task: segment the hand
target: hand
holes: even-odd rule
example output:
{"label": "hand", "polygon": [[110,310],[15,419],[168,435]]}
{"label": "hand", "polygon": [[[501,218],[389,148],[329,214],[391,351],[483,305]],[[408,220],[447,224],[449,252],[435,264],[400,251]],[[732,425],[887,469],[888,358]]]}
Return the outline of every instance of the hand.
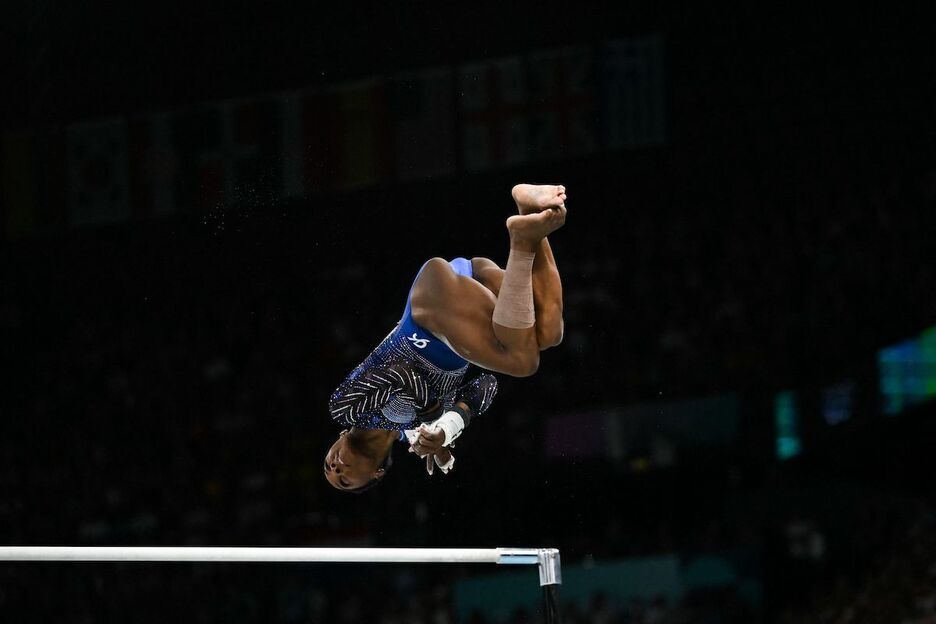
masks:
{"label": "hand", "polygon": [[434,473],[435,466],[437,466],[442,470],[443,474],[447,474],[454,466],[454,457],[448,448],[442,447],[437,453],[426,455],[426,468],[429,475]]}
{"label": "hand", "polygon": [[423,424],[417,429],[418,437],[415,442],[412,443],[410,452],[414,452],[421,457],[431,454],[438,453],[443,447],[446,434],[441,428]]}
{"label": "hand", "polygon": [[408,451],[426,459],[426,467],[428,474],[432,475],[436,466],[442,469],[443,473],[447,474],[452,468],[454,464],[454,458],[449,448],[443,446],[446,434],[441,428],[423,424],[415,432],[415,437],[410,433],[408,433],[411,441],[411,445]]}

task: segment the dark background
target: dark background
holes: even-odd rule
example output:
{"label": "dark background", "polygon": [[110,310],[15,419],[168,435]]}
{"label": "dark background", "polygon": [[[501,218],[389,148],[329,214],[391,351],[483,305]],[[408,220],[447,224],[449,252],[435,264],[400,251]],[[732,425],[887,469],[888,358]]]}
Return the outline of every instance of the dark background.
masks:
{"label": "dark background", "polygon": [[[136,3],[112,7],[46,1],[2,7],[3,132],[54,132],[82,120],[192,107],[198,104],[545,50],[657,34],[663,40],[666,132],[664,142],[471,172],[458,161],[449,175],[282,198],[244,190],[207,209],[183,203],[173,215],[70,228],[62,215],[26,234],[4,230],[0,299],[4,375],[0,445],[0,534],[6,544],[557,546],[567,565],[662,554],[743,553],[764,592],[760,605],[747,605],[730,587],[690,596],[678,603],[591,597],[589,607],[567,613],[568,622],[929,621],[935,611],[932,476],[933,405],[923,404],[895,417],[882,417],[875,352],[935,323],[933,206],[936,199],[936,33],[929,20],[897,10],[720,11],[705,6],[663,10],[644,3],[608,10],[551,3],[458,9],[418,3],[363,6],[237,7]],[[386,484],[364,497],[331,492],[317,468],[336,431],[324,408],[332,388],[394,325],[415,271],[427,256],[487,255],[503,263],[512,183],[559,181],[569,187],[569,220],[552,240],[566,293],[566,338],[531,379],[502,379],[500,398],[457,446],[458,470],[431,479],[401,451]],[[0,611],[8,621],[451,622],[453,583],[478,571],[451,566],[422,570],[257,566],[103,566],[0,565]],[[544,450],[547,426],[553,416],[721,394],[736,395],[741,407],[737,435],[717,445],[681,449],[674,464],[644,468],[650,450],[638,448],[624,459],[549,456]],[[774,395],[792,388],[801,397],[803,454],[782,463],[774,455]],[[816,405],[821,388],[847,378],[856,385],[851,421],[831,429],[821,422]],[[64,174],[45,169],[44,214],[65,215]],[[800,528],[824,545],[815,556],[799,557],[792,535]],[[537,613],[517,612],[510,621],[536,621]]]}

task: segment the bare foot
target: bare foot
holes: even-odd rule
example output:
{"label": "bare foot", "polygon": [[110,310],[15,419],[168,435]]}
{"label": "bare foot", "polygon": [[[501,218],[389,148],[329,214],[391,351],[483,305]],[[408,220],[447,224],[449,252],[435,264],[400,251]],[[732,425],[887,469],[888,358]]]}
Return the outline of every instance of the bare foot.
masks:
{"label": "bare foot", "polygon": [[508,230],[510,234],[511,248],[528,251],[533,251],[542,239],[562,226],[565,222],[567,211],[563,204],[555,208],[545,209],[531,214],[515,215],[508,218],[506,224]]}
{"label": "bare foot", "polygon": [[511,193],[521,215],[536,213],[550,208],[555,209],[563,206],[566,199],[566,188],[561,185],[541,185],[519,184],[513,188]]}

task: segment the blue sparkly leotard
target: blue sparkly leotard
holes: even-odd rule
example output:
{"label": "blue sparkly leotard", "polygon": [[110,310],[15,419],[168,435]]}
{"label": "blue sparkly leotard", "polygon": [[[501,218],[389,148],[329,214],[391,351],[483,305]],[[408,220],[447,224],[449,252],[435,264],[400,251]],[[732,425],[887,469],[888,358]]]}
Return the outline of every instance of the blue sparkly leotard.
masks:
{"label": "blue sparkly leotard", "polygon": [[[411,287],[403,315],[395,328],[362,363],[358,365],[333,393],[328,404],[333,419],[342,426],[372,429],[392,429],[400,431],[413,428],[419,423],[427,408],[436,404],[443,410],[448,410],[457,402],[466,402],[474,415],[482,413],[489,407],[497,388],[496,379],[490,374],[480,375],[467,384],[462,384],[470,365],[441,340],[413,320],[411,309]],[[471,260],[457,257],[448,263],[457,274],[472,277]]]}

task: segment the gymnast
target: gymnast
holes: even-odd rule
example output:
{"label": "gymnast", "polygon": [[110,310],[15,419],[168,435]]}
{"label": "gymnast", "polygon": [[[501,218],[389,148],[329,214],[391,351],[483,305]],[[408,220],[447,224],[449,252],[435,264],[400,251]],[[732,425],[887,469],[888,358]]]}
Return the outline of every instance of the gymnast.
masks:
{"label": "gymnast", "polygon": [[505,269],[487,258],[429,259],[420,269],[411,288],[401,321],[367,358],[349,374],[329,398],[331,417],[344,429],[324,457],[324,477],[337,489],[358,494],[378,484],[391,466],[391,450],[395,441],[409,441],[411,452],[426,460],[427,471],[432,475],[435,464],[446,474],[455,463],[450,448],[472,419],[488,409],[498,388],[495,377],[487,371],[466,382],[469,365],[516,377],[532,376],[538,368],[540,351],[560,344],[563,333],[561,280],[547,236],[562,226],[566,220],[565,186],[517,184],[511,192],[519,212],[505,221],[511,245]]}

